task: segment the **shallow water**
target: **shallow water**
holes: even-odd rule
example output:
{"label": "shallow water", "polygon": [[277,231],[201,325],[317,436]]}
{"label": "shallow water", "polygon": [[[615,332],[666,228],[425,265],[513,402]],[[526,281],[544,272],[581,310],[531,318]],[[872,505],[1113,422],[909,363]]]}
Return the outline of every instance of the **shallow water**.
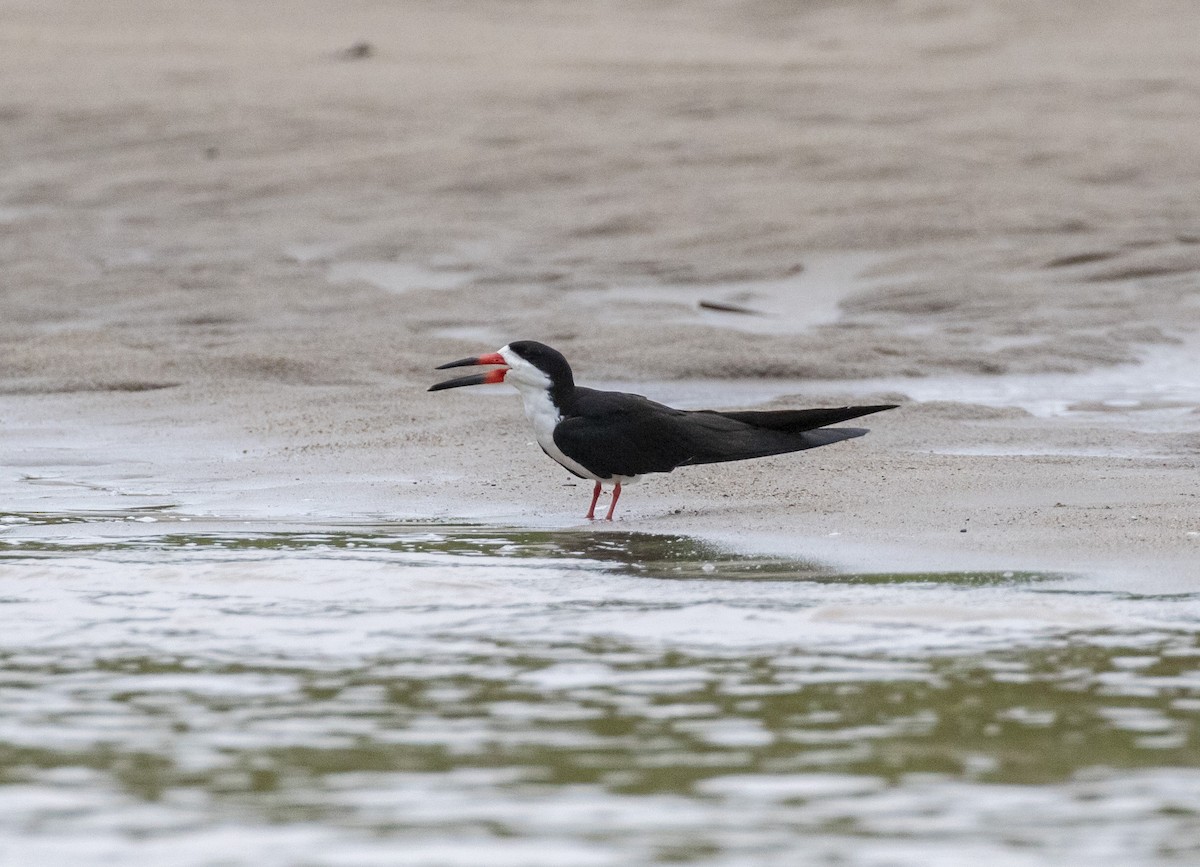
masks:
{"label": "shallow water", "polygon": [[0,862],[94,864],[513,864],[910,864],[1195,863],[1200,843],[1200,594],[1149,595],[1107,591],[1087,577],[1010,573],[844,575],[815,562],[739,556],[687,538],[597,530],[541,531],[480,526],[247,524],[149,511],[116,514],[0,515]]}

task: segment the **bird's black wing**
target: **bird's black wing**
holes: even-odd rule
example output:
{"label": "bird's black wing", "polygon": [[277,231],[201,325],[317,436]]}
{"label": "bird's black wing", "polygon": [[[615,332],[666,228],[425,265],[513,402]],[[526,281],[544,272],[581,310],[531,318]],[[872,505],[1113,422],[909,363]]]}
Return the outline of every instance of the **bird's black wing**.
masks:
{"label": "bird's black wing", "polygon": [[654,472],[669,472],[679,466],[742,460],[815,448],[868,433],[864,428],[809,429],[891,407],[867,407],[769,412],[727,413],[677,410],[635,395],[579,389],[580,397],[578,412],[562,420],[554,431],[554,441],[563,452],[600,477],[631,476]]}
{"label": "bird's black wing", "polygon": [[690,442],[690,455],[681,465],[705,464],[749,459],[809,449],[864,435],[869,431],[859,428],[824,428],[813,430],[782,430],[752,425],[730,414],[711,411],[687,412],[685,422]]}
{"label": "bird's black wing", "polygon": [[606,478],[616,475],[633,476],[655,472],[667,472],[687,462],[695,453],[685,425],[680,421],[689,414],[636,395],[576,388],[579,406],[574,413],[560,421],[553,433],[555,444],[568,456],[596,475]]}
{"label": "bird's black wing", "polygon": [[[716,435],[694,436],[695,446],[691,457],[679,465],[693,465],[743,460],[794,452],[818,447],[865,435],[869,429],[857,428],[823,428],[798,432],[790,432],[744,426],[732,430],[718,429]],[[698,413],[695,417],[714,416],[730,423],[736,423],[717,413]]]}
{"label": "bird's black wing", "polygon": [[874,413],[896,408],[896,405],[873,405],[869,406],[852,406],[833,408],[822,408],[791,410],[724,412],[719,413],[724,417],[747,423],[753,427],[790,432],[800,432],[812,430]]}

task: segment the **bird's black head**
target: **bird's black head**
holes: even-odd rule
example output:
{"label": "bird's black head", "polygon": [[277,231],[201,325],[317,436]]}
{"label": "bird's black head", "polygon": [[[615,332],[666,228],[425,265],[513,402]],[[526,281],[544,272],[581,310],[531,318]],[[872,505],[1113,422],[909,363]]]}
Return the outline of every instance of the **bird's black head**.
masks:
{"label": "bird's black head", "polygon": [[561,353],[549,346],[536,341],[520,340],[508,344],[507,349],[546,374],[554,385],[560,387],[573,385],[573,373],[566,359]]}

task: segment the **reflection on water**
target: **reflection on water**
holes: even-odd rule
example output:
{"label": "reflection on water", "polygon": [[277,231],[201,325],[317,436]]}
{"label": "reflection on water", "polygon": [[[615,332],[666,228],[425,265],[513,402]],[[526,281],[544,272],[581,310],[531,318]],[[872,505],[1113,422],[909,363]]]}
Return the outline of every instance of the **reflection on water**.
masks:
{"label": "reflection on water", "polygon": [[104,516],[0,516],[0,862],[89,864],[914,864],[1187,863],[1200,852],[1200,597],[1100,593],[1081,578],[1023,575],[836,576],[819,564],[739,557],[686,538],[583,531],[554,532],[426,525],[299,529],[183,524],[163,514],[154,526]]}

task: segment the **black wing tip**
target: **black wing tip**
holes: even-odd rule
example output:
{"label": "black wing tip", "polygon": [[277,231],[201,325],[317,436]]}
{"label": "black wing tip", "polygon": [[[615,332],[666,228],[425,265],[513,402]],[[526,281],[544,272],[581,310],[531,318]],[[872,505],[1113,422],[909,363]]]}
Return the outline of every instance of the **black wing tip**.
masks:
{"label": "black wing tip", "polygon": [[[898,404],[887,404],[883,405],[848,406],[841,409],[845,411],[855,413],[844,420],[848,420],[880,412],[892,410],[902,406]],[[838,422],[830,422],[830,424],[834,424]]]}
{"label": "black wing tip", "polygon": [[792,410],[743,411],[731,412],[715,412],[716,415],[757,428],[792,433],[799,433],[823,428],[879,412],[896,408],[900,405],[891,404],[885,405],[826,407]]}

